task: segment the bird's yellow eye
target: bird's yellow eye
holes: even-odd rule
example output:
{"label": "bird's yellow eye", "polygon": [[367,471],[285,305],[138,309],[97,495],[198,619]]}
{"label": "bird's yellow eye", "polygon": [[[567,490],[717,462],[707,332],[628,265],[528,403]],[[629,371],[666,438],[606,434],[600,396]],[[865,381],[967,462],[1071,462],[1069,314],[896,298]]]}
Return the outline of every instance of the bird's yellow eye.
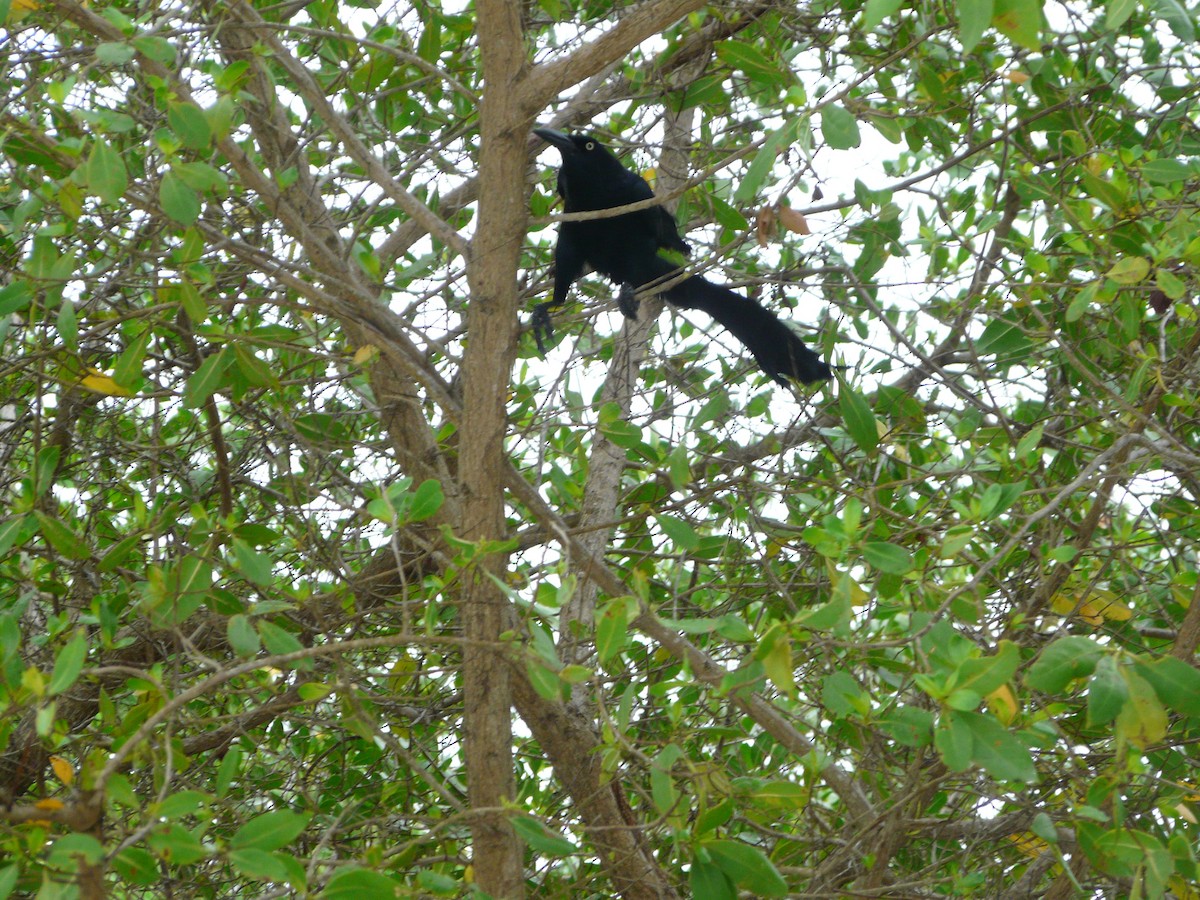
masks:
{"label": "bird's yellow eye", "polygon": [[588,141],[585,145],[585,149],[589,151],[594,150],[596,145],[593,141]]}

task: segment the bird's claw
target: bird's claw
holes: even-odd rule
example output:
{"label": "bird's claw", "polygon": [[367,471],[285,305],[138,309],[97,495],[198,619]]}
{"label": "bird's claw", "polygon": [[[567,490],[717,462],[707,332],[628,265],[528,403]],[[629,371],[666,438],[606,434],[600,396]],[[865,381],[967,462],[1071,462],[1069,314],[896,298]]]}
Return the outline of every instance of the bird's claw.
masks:
{"label": "bird's claw", "polygon": [[629,319],[637,319],[639,308],[639,303],[632,285],[626,283],[621,285],[617,298],[618,307],[624,316]]}
{"label": "bird's claw", "polygon": [[547,304],[540,304],[534,308],[531,319],[531,327],[540,355],[545,358],[546,352],[546,342],[552,338],[554,332],[550,314]]}

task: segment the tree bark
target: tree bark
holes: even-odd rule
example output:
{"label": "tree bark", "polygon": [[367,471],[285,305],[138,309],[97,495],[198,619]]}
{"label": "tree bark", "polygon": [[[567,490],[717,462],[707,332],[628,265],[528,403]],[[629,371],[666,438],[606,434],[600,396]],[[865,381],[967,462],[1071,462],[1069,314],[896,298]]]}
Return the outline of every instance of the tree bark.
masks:
{"label": "tree bark", "polygon": [[[532,121],[513,103],[527,67],[517,6],[503,0],[479,0],[477,12],[485,90],[481,108],[480,191],[477,224],[467,268],[471,296],[467,320],[468,341],[463,363],[464,402],[461,435],[460,490],[463,506],[462,537],[474,542],[499,541],[505,536],[503,467],[508,383],[516,346],[518,297],[517,274],[527,212],[525,168],[527,134]],[[507,600],[493,579],[503,577],[505,558],[495,553],[479,557],[465,574],[462,611],[465,644],[463,665],[465,753],[472,818],[473,858],[477,886],[495,898],[517,898],[524,894],[522,846],[502,809],[515,795],[512,753],[511,687],[499,635],[506,626]]]}

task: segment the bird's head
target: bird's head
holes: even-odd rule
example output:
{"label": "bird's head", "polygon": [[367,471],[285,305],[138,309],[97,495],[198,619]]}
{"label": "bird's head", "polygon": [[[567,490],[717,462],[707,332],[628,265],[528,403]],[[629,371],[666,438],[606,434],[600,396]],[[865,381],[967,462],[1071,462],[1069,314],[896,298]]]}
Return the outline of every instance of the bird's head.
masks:
{"label": "bird's head", "polygon": [[534,133],[559,150],[565,160],[569,157],[581,154],[595,154],[605,152],[604,146],[591,135],[582,133],[569,134],[552,129],[539,127],[534,129]]}
{"label": "bird's head", "polygon": [[638,176],[628,171],[613,153],[593,135],[585,133],[569,134],[546,128],[536,128],[533,132],[559,150],[562,160],[557,179],[557,188],[565,203],[566,211],[594,210],[619,205],[652,196],[651,188]]}
{"label": "bird's head", "polygon": [[587,163],[601,171],[606,167],[620,166],[619,160],[592,134],[584,133],[569,134],[548,128],[536,128],[533,132],[560,151],[564,167],[572,168],[581,163]]}

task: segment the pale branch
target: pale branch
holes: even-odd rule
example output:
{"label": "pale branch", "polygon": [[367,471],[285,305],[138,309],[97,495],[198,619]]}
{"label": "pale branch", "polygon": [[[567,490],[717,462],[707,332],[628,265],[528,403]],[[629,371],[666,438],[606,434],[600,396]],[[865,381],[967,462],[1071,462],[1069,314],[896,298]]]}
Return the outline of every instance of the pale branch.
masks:
{"label": "pale branch", "polygon": [[535,115],[558,95],[623,57],[648,38],[661,32],[678,20],[706,5],[705,0],[648,0],[623,16],[613,28],[563,58],[536,66],[519,92],[516,103],[530,116]]}

